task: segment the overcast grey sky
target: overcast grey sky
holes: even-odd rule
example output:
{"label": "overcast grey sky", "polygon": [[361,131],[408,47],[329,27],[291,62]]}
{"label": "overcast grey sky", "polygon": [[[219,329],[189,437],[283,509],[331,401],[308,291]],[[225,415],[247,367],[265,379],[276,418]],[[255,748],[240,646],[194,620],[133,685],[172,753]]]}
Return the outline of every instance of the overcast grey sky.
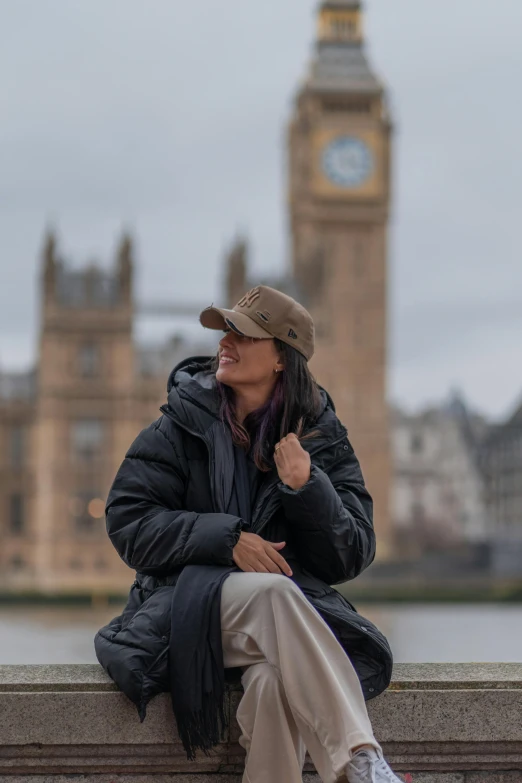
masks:
{"label": "overcast grey sky", "polygon": [[[304,73],[313,40],[315,0],[214,1],[142,0],[0,0],[0,366],[14,369],[31,364],[37,330],[36,272],[43,231],[48,220],[57,225],[64,253],[77,266],[93,256],[108,264],[122,226],[131,225],[139,249],[139,299],[187,298],[210,302],[219,295],[220,263],[224,248],[239,229],[251,238],[253,264],[259,272],[276,272],[287,264],[284,176],[286,123],[297,84]],[[508,413],[522,393],[522,268],[520,246],[522,214],[522,104],[519,97],[522,74],[522,3],[518,0],[496,0],[495,5],[469,0],[368,0],[366,24],[370,60],[389,86],[396,126],[394,155],[395,191],[390,248],[390,397],[414,407],[442,398],[453,385],[461,388],[472,404],[495,417]]]}

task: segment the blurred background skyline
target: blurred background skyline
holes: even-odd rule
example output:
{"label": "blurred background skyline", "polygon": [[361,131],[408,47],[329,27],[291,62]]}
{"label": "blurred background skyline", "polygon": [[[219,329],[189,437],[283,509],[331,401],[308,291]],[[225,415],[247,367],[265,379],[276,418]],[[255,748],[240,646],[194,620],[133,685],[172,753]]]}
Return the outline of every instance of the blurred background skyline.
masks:
{"label": "blurred background skyline", "polygon": [[[389,637],[396,661],[518,660],[522,635],[522,376],[519,357],[522,328],[522,267],[518,245],[519,206],[522,201],[522,162],[518,154],[522,107],[517,103],[522,5],[516,0],[498,0],[495,8],[469,0],[428,2],[366,0],[362,38],[357,0],[309,0],[188,4],[177,1],[0,0],[0,465],[0,663],[93,661],[92,635],[120,606],[135,574],[119,559],[105,532],[104,505],[113,476],[135,434],[158,416],[169,370],[188,353],[206,354],[211,337],[192,319],[157,314],[159,305],[230,303],[259,279],[305,299],[317,323],[317,377],[331,392],[357,454],[374,501],[377,558],[366,573],[338,588]],[[340,184],[347,170],[323,171],[327,150],[344,139],[367,150],[375,170]],[[388,105],[392,120],[392,199],[388,254],[382,241],[388,214]],[[384,400],[386,339],[388,402]],[[383,313],[388,294],[388,329]]]}
{"label": "blurred background skyline", "polygon": [[[25,369],[34,361],[37,332],[37,261],[44,231],[49,222],[57,228],[64,254],[77,267],[92,257],[108,265],[123,226],[137,238],[137,300],[184,299],[205,303],[220,299],[222,256],[237,232],[251,240],[253,267],[260,275],[282,272],[289,262],[285,201],[285,132],[293,97],[314,38],[314,2],[265,3],[254,9],[234,0],[224,7],[114,1],[110,2],[0,2],[0,67],[3,75],[0,180],[0,369]],[[519,204],[522,196],[522,163],[517,153],[522,110],[515,100],[522,60],[518,39],[522,7],[513,0],[499,0],[494,9],[467,1],[416,5],[402,0],[390,5],[375,0],[366,3],[366,37],[370,61],[388,86],[395,128],[393,163],[394,192],[390,238],[390,355],[389,398],[416,409],[446,396],[450,388],[459,387],[472,405],[492,417],[504,416],[515,407],[522,387],[518,358],[522,320],[522,266],[517,245]],[[165,337],[182,324],[138,324],[143,336],[163,328]]]}

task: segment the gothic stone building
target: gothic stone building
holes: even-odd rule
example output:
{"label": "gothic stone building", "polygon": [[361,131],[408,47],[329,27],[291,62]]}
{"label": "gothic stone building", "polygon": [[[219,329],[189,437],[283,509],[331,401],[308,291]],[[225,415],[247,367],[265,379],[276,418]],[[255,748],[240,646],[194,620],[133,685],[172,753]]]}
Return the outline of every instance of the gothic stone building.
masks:
{"label": "gothic stone building", "polygon": [[[346,424],[375,504],[375,525],[378,536],[377,558],[388,558],[392,544],[389,510],[390,472],[389,422],[386,399],[387,331],[387,234],[390,196],[390,145],[391,127],[385,91],[369,65],[365,54],[360,0],[325,0],[319,8],[315,55],[296,99],[288,134],[288,189],[289,219],[292,242],[291,279],[265,281],[298,297],[311,310],[317,329],[317,352],[310,365],[317,379],[331,393],[341,420]],[[243,291],[259,280],[249,279],[244,245],[231,254],[227,276],[230,305],[236,302]]]}
{"label": "gothic stone building", "polygon": [[121,562],[106,535],[103,509],[110,485],[126,450],[139,431],[159,417],[159,406],[165,401],[167,376],[173,365],[194,348],[174,340],[161,347],[140,348],[133,339],[134,304],[132,247],[129,237],[123,237],[113,269],[108,272],[92,265],[82,270],[73,270],[59,257],[53,235],[47,236],[41,267],[41,318],[37,366],[29,374],[0,374],[0,523],[2,531],[2,548],[0,552],[0,591],[104,594],[127,590],[134,574]]}
{"label": "gothic stone building", "polygon": [[493,427],[482,445],[480,452],[480,464],[483,472],[485,484],[485,497],[489,515],[492,522],[493,566],[495,572],[507,576],[517,576],[519,579],[522,574],[522,403],[519,402],[512,413],[505,421]]}
{"label": "gothic stone building", "polygon": [[447,404],[412,415],[396,410],[392,414],[392,449],[394,464],[392,511],[396,543],[402,557],[418,558],[425,550],[460,548],[464,547],[470,555],[473,548],[493,576],[505,580],[522,576],[522,405],[518,404],[506,420],[494,423],[469,410],[460,395],[454,395]]}
{"label": "gothic stone building", "polygon": [[486,507],[483,477],[479,462],[480,447],[489,430],[489,423],[480,416],[470,411],[459,394],[454,393],[448,402],[438,407],[431,407],[419,413],[409,414],[398,409],[392,410],[392,450],[394,466],[391,509],[397,547],[403,559],[416,559],[427,551],[480,547],[489,543],[492,534],[491,521]]}
{"label": "gothic stone building", "polygon": [[[166,374],[183,352],[183,346],[171,345],[161,351],[142,353],[133,341],[132,254],[128,237],[122,242],[114,268],[109,273],[94,266],[76,272],[59,259],[52,235],[46,243],[42,268],[40,344],[36,369],[28,375],[0,377],[0,520],[4,527],[0,567],[0,589],[106,592],[126,588],[131,577],[107,540],[102,511],[111,481],[127,448],[138,431],[157,417],[159,404],[164,400]],[[391,554],[389,425],[386,401],[387,234],[390,194],[390,122],[385,91],[365,58],[360,0],[324,0],[319,9],[315,55],[295,101],[288,137],[288,197],[292,255],[289,278],[268,282],[296,296],[310,309],[317,327],[317,351],[311,366],[319,382],[331,393],[341,419],[346,424],[374,500],[378,560]],[[230,256],[227,271],[228,295],[232,304],[256,281],[249,278],[244,246],[238,245]]]}

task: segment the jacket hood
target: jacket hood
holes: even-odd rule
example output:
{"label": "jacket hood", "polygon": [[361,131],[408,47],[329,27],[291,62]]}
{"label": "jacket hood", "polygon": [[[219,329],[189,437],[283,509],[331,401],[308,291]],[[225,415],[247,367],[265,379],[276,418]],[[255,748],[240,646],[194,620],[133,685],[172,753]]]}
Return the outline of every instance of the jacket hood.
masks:
{"label": "jacket hood", "polygon": [[[215,357],[190,357],[178,363],[170,373],[167,386],[169,407],[183,426],[202,435],[219,419],[219,400],[214,373],[209,370],[209,363]],[[320,430],[320,434],[302,443],[316,444],[318,441],[336,439],[346,434],[346,429],[336,415],[334,403],[327,391],[319,386],[321,397],[321,407],[316,426]]]}
{"label": "jacket hood", "polygon": [[209,428],[219,420],[219,401],[215,377],[208,367],[212,357],[206,357],[190,357],[177,364],[171,372],[167,383],[168,406],[180,424],[191,431],[202,435],[206,433]]}

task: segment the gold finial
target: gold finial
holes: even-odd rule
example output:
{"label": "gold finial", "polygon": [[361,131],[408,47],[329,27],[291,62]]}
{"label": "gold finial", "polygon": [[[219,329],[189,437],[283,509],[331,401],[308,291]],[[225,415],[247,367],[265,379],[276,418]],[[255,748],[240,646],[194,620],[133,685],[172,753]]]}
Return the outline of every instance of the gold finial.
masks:
{"label": "gold finial", "polygon": [[335,43],[361,43],[363,38],[362,29],[362,14],[359,0],[326,0],[320,5],[318,21],[318,37],[320,42]]}

